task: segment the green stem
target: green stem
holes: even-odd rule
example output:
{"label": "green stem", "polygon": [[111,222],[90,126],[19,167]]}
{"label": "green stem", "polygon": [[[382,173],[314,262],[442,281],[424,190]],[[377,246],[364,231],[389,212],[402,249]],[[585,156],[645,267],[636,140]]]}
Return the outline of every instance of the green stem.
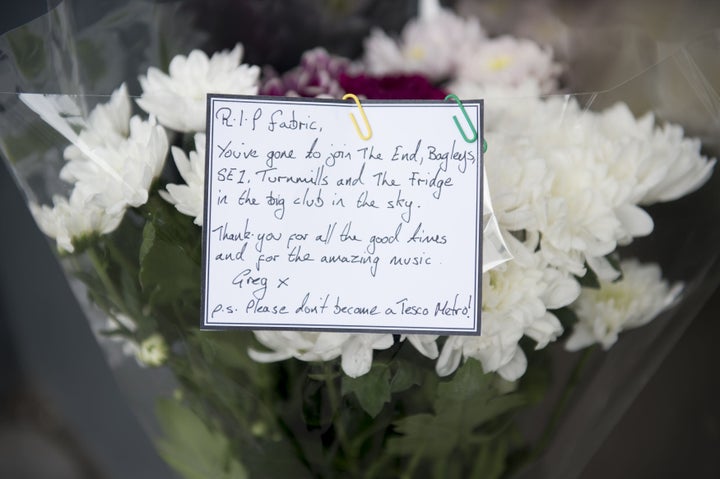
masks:
{"label": "green stem", "polygon": [[366,471],[365,479],[374,479],[379,472],[383,470],[386,464],[391,460],[390,456],[386,454],[375,459],[374,460]]}
{"label": "green stem", "polygon": [[400,478],[401,479],[410,479],[413,477],[415,470],[419,464],[424,452],[424,447],[420,447],[413,453],[406,469]]}
{"label": "green stem", "polygon": [[389,424],[384,421],[380,421],[376,419],[376,420],[372,422],[370,426],[361,431],[353,438],[351,443],[351,447],[355,450],[359,449],[366,440],[371,437],[375,435],[377,432],[385,430],[389,427]]}
{"label": "green stem", "polygon": [[118,291],[103,265],[100,257],[94,246],[88,248],[87,251],[88,256],[93,266],[98,277],[105,288],[111,300],[120,311],[124,313],[124,303]]}
{"label": "green stem", "polygon": [[137,277],[139,268],[137,264],[132,263],[126,256],[117,246],[114,241],[108,239],[105,243],[111,256],[117,261],[128,271],[130,271],[133,276]]}
{"label": "green stem", "polygon": [[325,381],[332,412],[333,421],[333,425],[336,433],[340,448],[351,466],[354,472],[356,468],[355,459],[352,448],[350,447],[346,430],[341,417],[340,397],[336,387],[330,364],[326,362],[324,365]]}
{"label": "green stem", "polygon": [[108,316],[113,322],[117,328],[121,330],[126,337],[130,338],[134,338],[134,331],[131,330],[121,322],[115,318],[115,314],[119,311],[121,313],[128,313],[127,308],[120,294],[103,266],[100,256],[94,245],[85,250],[95,270],[98,277],[105,288],[111,301],[115,307],[115,311],[110,307],[106,308],[98,305]]}

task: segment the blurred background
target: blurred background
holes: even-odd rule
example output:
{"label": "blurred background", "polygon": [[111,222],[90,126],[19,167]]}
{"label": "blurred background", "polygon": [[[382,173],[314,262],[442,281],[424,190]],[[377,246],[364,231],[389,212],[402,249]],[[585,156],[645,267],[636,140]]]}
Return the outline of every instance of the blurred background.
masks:
{"label": "blurred background", "polygon": [[[151,443],[118,386],[45,237],[37,229],[5,163],[0,164],[0,211],[3,222],[0,237],[0,478],[169,478],[174,477],[154,452]],[[686,330],[582,473],[582,477],[595,478],[720,477],[720,407],[720,374],[715,342],[720,339],[720,294],[716,293]],[[609,25],[638,29],[667,44],[683,43],[708,30],[720,27],[720,2],[646,1],[619,2],[583,1],[551,2],[567,21],[587,30]],[[4,6],[0,19],[1,34],[49,11],[48,1],[27,0]],[[502,28],[502,19],[513,14],[517,2],[450,1],[464,11],[479,13],[485,24]],[[536,20],[525,25],[529,35],[554,38],[559,30],[531,2],[521,2]],[[394,20],[409,17],[415,2],[383,2],[391,14],[379,11],[391,29],[403,24]],[[302,50],[315,45],[297,45],[297,52],[287,52],[275,62],[293,64]],[[207,10],[226,8],[229,2],[219,0],[208,3]],[[143,381],[129,371],[123,381]],[[342,42],[342,32],[330,32],[330,38]],[[619,62],[626,52],[617,52]],[[307,42],[318,40],[309,36]]]}

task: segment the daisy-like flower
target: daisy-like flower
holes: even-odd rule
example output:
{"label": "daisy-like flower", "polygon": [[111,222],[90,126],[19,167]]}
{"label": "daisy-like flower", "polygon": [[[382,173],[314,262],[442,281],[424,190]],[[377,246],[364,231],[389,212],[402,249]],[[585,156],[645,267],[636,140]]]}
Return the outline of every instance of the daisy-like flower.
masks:
{"label": "daisy-like flower", "polygon": [[185,180],[185,184],[168,184],[165,191],[158,191],[161,197],[175,206],[179,212],[194,217],[194,223],[202,227],[203,217],[204,192],[206,135],[198,132],[195,136],[195,151],[189,152],[189,158],[182,149],[173,146],[171,150],[175,164],[181,176]]}
{"label": "daisy-like flower", "polygon": [[149,114],[156,116],[159,122],[170,129],[182,132],[197,132],[205,130],[206,93],[221,92],[231,94],[256,95],[258,88],[259,67],[240,64],[243,51],[239,44],[231,51],[224,51],[216,53],[210,58],[201,50],[193,50],[187,57],[180,55],[173,58],[169,66],[169,75],[152,66],[146,75],[139,78],[143,91],[142,97],[137,100],[138,105]]}
{"label": "daisy-like flower", "polygon": [[440,376],[450,375],[458,366],[463,358],[475,358],[481,362],[486,372],[496,371],[505,379],[512,381],[522,376],[526,370],[527,360],[519,344],[521,337],[527,336],[535,340],[539,350],[559,336],[563,330],[559,320],[547,310],[563,307],[573,302],[580,292],[580,287],[576,280],[569,275],[547,265],[532,245],[525,245],[506,234],[508,246],[515,259],[483,274],[482,336],[450,336],[444,345],[435,367]]}
{"label": "daisy-like flower", "polygon": [[635,260],[626,260],[621,263],[624,278],[615,282],[602,281],[599,289],[584,288],[578,299],[572,306],[579,320],[566,344],[568,350],[575,351],[596,343],[601,344],[606,351],[616,342],[620,333],[625,330],[645,325],[674,303],[682,290],[682,284],[671,286],[663,280],[660,268],[655,264],[642,264]]}
{"label": "daisy-like flower", "polygon": [[403,30],[399,40],[393,39],[379,29],[373,30],[365,42],[365,52],[364,61],[370,73],[376,75],[383,75],[397,73],[414,73],[421,74],[434,81],[445,79],[454,75],[467,54],[485,39],[485,33],[476,18],[464,19],[449,10],[425,7],[421,12],[421,16],[409,22]]}
{"label": "daisy-like flower", "polygon": [[81,190],[75,190],[68,198],[55,195],[52,208],[46,205],[40,206],[34,203],[29,203],[30,210],[41,231],[48,236],[56,240],[58,250],[64,252],[71,253],[75,252],[74,242],[92,234],[106,234],[116,229],[123,217],[123,212],[118,212],[111,214],[95,202],[92,197],[85,196]]}
{"label": "daisy-like flower", "polygon": [[503,36],[480,43],[458,66],[457,81],[462,82],[472,82],[484,85],[502,85],[506,87],[517,87],[531,81],[537,84],[541,92],[548,93],[556,89],[558,76],[561,70],[560,66],[553,61],[553,55],[550,48],[542,48],[531,40],[514,38],[509,36]]}

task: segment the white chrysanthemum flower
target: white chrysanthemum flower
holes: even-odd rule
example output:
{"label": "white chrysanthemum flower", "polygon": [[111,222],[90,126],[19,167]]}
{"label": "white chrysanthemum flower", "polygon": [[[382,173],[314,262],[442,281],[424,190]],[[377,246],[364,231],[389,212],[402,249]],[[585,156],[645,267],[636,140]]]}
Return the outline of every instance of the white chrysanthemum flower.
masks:
{"label": "white chrysanthemum flower", "polygon": [[506,144],[507,140],[505,135],[488,132],[485,136],[488,142],[492,147],[485,155],[485,166],[493,205],[496,216],[501,226],[510,231],[530,230],[535,231],[540,229],[540,222],[532,206],[544,201],[543,195],[550,190],[552,179],[551,170],[542,157],[533,157],[514,150],[523,145]]}
{"label": "white chrysanthemum flower", "polygon": [[182,132],[194,132],[205,131],[206,94],[220,92],[231,94],[256,95],[258,90],[259,67],[241,64],[242,46],[238,44],[232,51],[217,52],[210,58],[200,50],[193,50],[187,57],[180,55],[173,58],[169,66],[169,75],[151,66],[146,75],[139,78],[144,94],[136,101],[142,109],[158,118],[158,122],[171,129]]}
{"label": "white chrysanthemum flower", "polygon": [[[585,273],[585,256],[603,256],[616,249],[616,233],[620,224],[616,216],[612,196],[617,188],[608,177],[607,168],[595,159],[611,141],[598,137],[583,116],[574,102],[564,103],[555,99],[545,101],[529,98],[495,116],[499,123],[486,136],[490,148],[485,156],[488,179],[498,220],[503,227],[513,231],[522,230],[541,234],[541,253],[549,263],[579,276]],[[513,104],[511,100],[500,105]]]}
{"label": "white chrysanthemum flower", "polygon": [[654,119],[648,115],[637,120],[625,105],[620,104],[599,113],[581,109],[571,96],[543,99],[526,96],[514,98],[510,95],[485,105],[493,121],[485,136],[490,146],[485,156],[486,169],[496,215],[501,226],[512,231],[522,230],[540,237],[541,253],[550,264],[578,276],[584,275],[587,263],[602,279],[613,280],[618,274],[603,258],[621,245],[629,244],[634,238],[650,234],[654,227],[652,219],[639,205],[655,195],[654,191],[664,191],[670,198],[697,188],[710,174],[715,162],[700,156],[697,142],[683,138],[680,131],[671,127],[654,128]]}
{"label": "white chrysanthemum flower", "polygon": [[466,54],[485,38],[485,34],[476,18],[465,19],[448,10],[440,9],[436,11],[431,10],[425,15],[410,21],[403,30],[399,42],[376,28],[365,41],[365,54],[364,61],[370,73],[380,75],[395,73],[420,73],[432,80],[439,80],[454,76],[460,64],[464,61]]}
{"label": "white chrysanthemum flower", "polygon": [[638,206],[677,199],[699,188],[711,176],[716,160],[709,160],[700,153],[700,140],[683,137],[683,130],[678,126],[669,124],[656,128],[653,114],[648,114],[636,119],[625,103],[619,103],[597,114],[596,128],[602,135],[614,140],[613,154],[598,157],[608,167],[608,176],[614,180],[617,187],[613,200],[616,215],[621,224],[617,237],[620,244],[627,244],[635,237],[647,235],[654,229],[652,219]]}
{"label": "white chrysanthemum flower", "polygon": [[75,190],[69,199],[61,196],[53,197],[53,208],[46,205],[40,206],[34,203],[29,203],[30,210],[41,231],[57,241],[58,250],[70,253],[74,252],[74,241],[95,233],[106,234],[116,229],[123,217],[123,212],[110,213],[100,206],[90,197],[86,197],[82,191]]}
{"label": "white chrysanthemum flower", "polygon": [[625,330],[647,324],[668,307],[677,299],[682,289],[682,284],[677,284],[671,287],[663,280],[660,268],[655,264],[641,264],[635,260],[626,260],[621,263],[623,278],[615,282],[601,281],[600,289],[583,288],[579,298],[572,306],[579,320],[566,344],[568,350],[575,351],[596,343],[601,344],[606,351],[616,342],[620,333]]}
{"label": "white chrysanthemum flower", "polygon": [[150,336],[141,342],[136,353],[136,359],[142,364],[155,367],[163,364],[167,361],[169,350],[168,346],[161,334],[156,333]]}
{"label": "white chrysanthemum flower", "polygon": [[458,366],[462,358],[475,358],[481,362],[486,372],[497,371],[503,378],[512,381],[523,375],[526,369],[526,358],[519,344],[521,337],[527,336],[535,340],[538,348],[542,348],[559,336],[563,330],[559,320],[547,310],[560,308],[573,302],[580,293],[580,287],[576,280],[567,274],[548,266],[532,246],[521,244],[507,233],[506,239],[514,259],[488,272],[483,275],[481,336],[450,336],[444,345],[436,366],[437,372],[442,376],[451,374]]}
{"label": "white chrysanthemum flower", "polygon": [[166,186],[167,191],[159,191],[160,197],[173,204],[179,212],[194,217],[194,223],[202,227],[203,217],[204,194],[205,160],[206,136],[202,133],[197,133],[194,138],[196,150],[189,153],[189,158],[182,149],[172,146],[172,153],[176,166],[186,184],[170,184]]}
{"label": "white chrysanthemum flower", "polygon": [[641,204],[649,204],[674,200],[694,191],[704,184],[712,174],[716,159],[709,159],[700,153],[701,143],[699,139],[683,137],[683,128],[677,125],[668,124],[656,130],[651,141],[652,154],[654,158],[653,167],[662,169],[665,173],[664,178],[647,191],[641,200]]}
{"label": "white chrysanthemum flower", "polygon": [[710,160],[700,154],[701,144],[698,139],[683,137],[684,131],[679,125],[668,124],[656,128],[654,116],[649,112],[637,120],[626,104],[618,103],[599,114],[598,126],[604,135],[615,138],[624,149],[611,166],[611,175],[633,178],[635,184],[630,197],[630,202],[646,205],[658,202],[675,200],[699,188],[711,176],[715,163],[715,159]]}
{"label": "white chrysanthemum flower", "polygon": [[68,252],[74,252],[73,241],[93,233],[107,234],[117,228],[128,206],[136,207],[146,203],[151,182],[159,176],[167,153],[168,143],[166,131],[151,118],[146,122],[137,116],[130,118],[130,104],[126,89],[124,84],[113,93],[108,103],[98,105],[82,124],[84,128],[76,137],[74,143],[63,152],[67,162],[60,173],[60,177],[74,186],[69,198],[54,197],[54,207],[31,205],[31,209],[42,231],[57,240],[59,249]]}
{"label": "white chrysanthemum flower", "polygon": [[550,48],[542,48],[531,40],[514,38],[510,36],[503,36],[479,43],[459,65],[457,76],[457,82],[472,82],[484,85],[503,85],[507,87],[517,87],[529,81],[537,84],[541,92],[546,93],[554,91],[557,86],[557,78],[561,71],[560,65],[553,61],[553,54]]}
{"label": "white chrysanthemum flower", "polygon": [[[65,159],[71,162],[85,157],[86,151],[98,148],[115,148],[124,142],[128,138],[131,112],[131,105],[126,86],[124,83],[113,92],[108,103],[98,104],[91,112],[82,126],[82,130],[78,135],[77,143],[67,147],[64,152]],[[61,174],[61,178],[70,181],[66,178]]]}
{"label": "white chrysanthemum flower", "polygon": [[343,371],[349,376],[354,378],[364,375],[371,369],[373,350],[390,348],[395,343],[391,334],[362,334],[319,332],[287,331],[254,331],[255,336],[261,344],[272,351],[267,352],[251,349],[247,352],[253,360],[260,362],[271,362],[285,360],[293,357],[303,361],[328,361],[341,356],[341,363]]}
{"label": "white chrysanthemum flower", "polygon": [[152,116],[147,122],[136,116],[130,119],[128,137],[118,145],[100,147],[89,149],[81,148],[82,155],[74,156],[61,171],[61,177],[67,181],[75,183],[75,188],[84,191],[85,195],[94,198],[98,205],[105,208],[112,214],[122,211],[128,206],[137,207],[147,202],[149,188],[153,180],[159,176],[167,154],[168,144],[167,134],[161,126],[156,124]]}

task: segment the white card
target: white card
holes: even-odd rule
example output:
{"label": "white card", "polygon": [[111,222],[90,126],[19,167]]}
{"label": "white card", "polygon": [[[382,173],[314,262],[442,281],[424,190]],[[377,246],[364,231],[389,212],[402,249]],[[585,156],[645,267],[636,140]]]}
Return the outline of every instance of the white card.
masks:
{"label": "white card", "polygon": [[350,118],[355,117],[363,133],[368,133],[359,109],[353,101],[209,95],[206,156],[206,189],[203,234],[203,329],[241,328],[455,334],[480,334],[483,194],[482,161],[482,100],[463,103],[479,139],[470,143],[463,139],[453,116],[469,137],[473,133],[457,103],[449,101],[361,101],[373,136],[363,141]]}

